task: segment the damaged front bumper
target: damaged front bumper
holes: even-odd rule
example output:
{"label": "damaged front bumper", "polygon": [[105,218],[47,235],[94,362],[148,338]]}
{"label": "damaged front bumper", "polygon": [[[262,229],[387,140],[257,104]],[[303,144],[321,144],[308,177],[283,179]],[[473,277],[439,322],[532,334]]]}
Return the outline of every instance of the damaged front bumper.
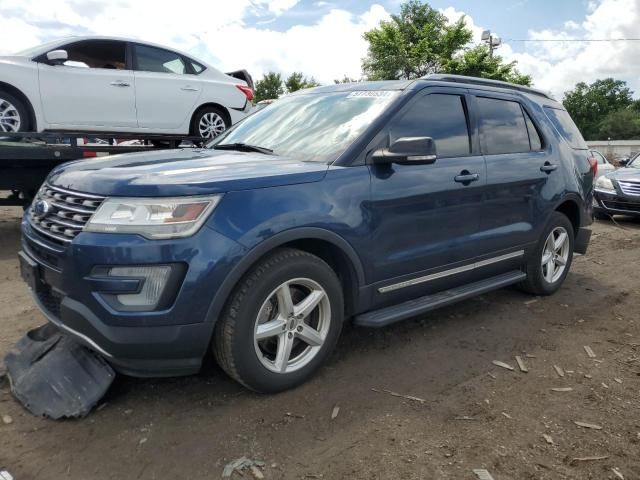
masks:
{"label": "damaged front bumper", "polygon": [[[83,233],[66,245],[59,245],[47,240],[32,229],[28,221],[24,220],[22,226],[23,233],[22,250],[20,254],[22,275],[31,288],[36,304],[51,323],[103,357],[121,373],[140,377],[189,375],[198,371],[208,350],[213,330],[213,320],[208,316],[209,302],[226,274],[220,269],[232,267],[221,259],[240,246],[214,231],[207,231],[206,239],[191,238],[171,241],[149,241],[134,235],[122,235]],[[104,276],[104,266],[133,266],[137,265],[179,265],[178,274],[167,282],[167,296],[160,299],[157,308],[151,311],[121,308],[114,299],[123,293],[139,292],[143,283],[140,279],[109,278]]]}

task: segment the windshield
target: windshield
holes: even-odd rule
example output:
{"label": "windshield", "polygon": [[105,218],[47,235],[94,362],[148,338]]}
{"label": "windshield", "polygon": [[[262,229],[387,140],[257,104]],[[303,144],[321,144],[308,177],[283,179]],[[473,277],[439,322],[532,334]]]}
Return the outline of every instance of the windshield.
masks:
{"label": "windshield", "polygon": [[224,133],[211,142],[207,147],[213,147],[232,144],[246,144],[272,150],[274,154],[293,158],[304,161],[322,162],[326,163],[334,161],[398,95],[400,91],[351,91],[319,94],[301,94],[285,97],[248,117],[235,127]]}
{"label": "windshield", "polygon": [[628,162],[627,166],[629,167],[636,168],[640,169],[640,153],[637,153],[636,155],[632,157],[632,159]]}

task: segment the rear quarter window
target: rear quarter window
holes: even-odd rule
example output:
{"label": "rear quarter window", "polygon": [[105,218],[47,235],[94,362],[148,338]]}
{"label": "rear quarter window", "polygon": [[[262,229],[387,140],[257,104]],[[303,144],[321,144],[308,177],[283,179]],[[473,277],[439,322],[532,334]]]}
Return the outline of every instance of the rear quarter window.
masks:
{"label": "rear quarter window", "polygon": [[566,110],[547,106],[543,106],[546,115],[557,130],[573,149],[587,150],[588,148],[580,132],[575,124]]}

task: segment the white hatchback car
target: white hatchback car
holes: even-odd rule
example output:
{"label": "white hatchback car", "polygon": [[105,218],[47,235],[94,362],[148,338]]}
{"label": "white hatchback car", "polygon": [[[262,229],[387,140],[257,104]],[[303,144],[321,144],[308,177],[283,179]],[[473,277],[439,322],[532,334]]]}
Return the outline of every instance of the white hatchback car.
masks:
{"label": "white hatchback car", "polygon": [[62,130],[92,132],[137,133],[198,136],[208,138],[215,136],[246,116],[252,108],[253,90],[247,82],[223,73],[201,61],[180,52],[137,40],[106,37],[74,37],[51,42],[13,55],[0,57],[0,132]]}

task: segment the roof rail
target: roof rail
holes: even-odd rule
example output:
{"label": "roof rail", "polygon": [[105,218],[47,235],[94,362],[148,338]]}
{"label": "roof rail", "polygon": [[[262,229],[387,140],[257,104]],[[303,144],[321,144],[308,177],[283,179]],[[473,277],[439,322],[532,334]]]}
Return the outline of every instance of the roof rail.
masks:
{"label": "roof rail", "polygon": [[509,89],[542,96],[551,100],[555,100],[553,97],[543,91],[529,87],[508,82],[483,78],[450,74],[430,74],[420,78],[424,80],[429,80],[451,82],[476,85]]}

